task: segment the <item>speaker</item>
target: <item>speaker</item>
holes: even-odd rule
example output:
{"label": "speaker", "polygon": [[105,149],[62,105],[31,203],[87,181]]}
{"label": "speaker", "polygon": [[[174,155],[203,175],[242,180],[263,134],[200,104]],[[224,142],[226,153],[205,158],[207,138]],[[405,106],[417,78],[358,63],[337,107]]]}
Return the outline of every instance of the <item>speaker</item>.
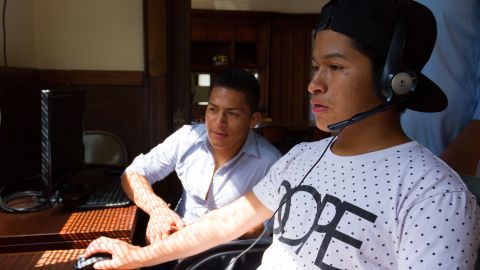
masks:
{"label": "speaker", "polygon": [[378,83],[377,91],[379,96],[387,102],[391,102],[394,98],[403,99],[407,97],[413,90],[414,92],[417,82],[417,76],[415,72],[402,66],[402,62],[403,52],[406,40],[407,32],[407,25],[406,16],[404,16],[396,23],[392,39],[386,59],[385,64],[382,70]]}

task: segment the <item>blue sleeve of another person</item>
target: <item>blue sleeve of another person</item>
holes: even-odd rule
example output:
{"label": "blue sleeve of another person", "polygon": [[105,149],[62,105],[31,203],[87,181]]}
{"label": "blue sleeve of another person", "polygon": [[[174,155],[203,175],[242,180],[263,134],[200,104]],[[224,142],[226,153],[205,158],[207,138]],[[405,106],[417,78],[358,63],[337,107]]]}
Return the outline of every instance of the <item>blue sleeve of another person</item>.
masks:
{"label": "blue sleeve of another person", "polygon": [[417,0],[432,10],[437,22],[437,39],[435,47],[429,60],[422,71],[428,77],[441,87],[447,96],[449,104],[446,110],[436,113],[424,113],[407,110],[403,113],[401,118],[402,126],[409,137],[420,142],[438,156],[461,131],[468,124],[474,119],[480,119],[479,97],[480,89],[479,83],[480,79],[480,0],[465,0],[460,4],[454,0]]}

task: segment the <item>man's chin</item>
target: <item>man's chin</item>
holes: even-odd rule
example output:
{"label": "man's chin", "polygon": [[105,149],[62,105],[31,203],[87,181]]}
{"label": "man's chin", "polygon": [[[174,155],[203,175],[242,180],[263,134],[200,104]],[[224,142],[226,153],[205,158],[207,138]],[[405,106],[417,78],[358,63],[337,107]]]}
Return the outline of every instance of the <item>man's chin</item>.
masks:
{"label": "man's chin", "polygon": [[329,124],[327,124],[322,121],[323,122],[316,121],[316,123],[315,123],[317,128],[322,131],[327,132],[331,132],[331,131],[328,127]]}

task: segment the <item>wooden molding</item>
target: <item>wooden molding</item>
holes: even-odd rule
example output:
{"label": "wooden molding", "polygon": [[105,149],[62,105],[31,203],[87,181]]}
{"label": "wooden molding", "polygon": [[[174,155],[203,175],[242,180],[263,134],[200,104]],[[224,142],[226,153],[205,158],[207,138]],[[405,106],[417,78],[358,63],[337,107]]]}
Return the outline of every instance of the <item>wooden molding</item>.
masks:
{"label": "wooden molding", "polygon": [[79,70],[39,70],[40,81],[46,84],[78,85],[104,85],[137,86],[143,86],[144,82],[144,71],[111,71]]}
{"label": "wooden molding", "polygon": [[144,71],[120,71],[72,70],[41,70],[30,68],[0,68],[0,77],[4,83],[24,83],[27,81],[35,81],[39,79],[41,83],[50,84],[77,85],[92,85],[137,86],[143,86],[144,82]]}
{"label": "wooden molding", "polygon": [[38,71],[37,69],[25,68],[0,68],[0,80],[2,83],[13,84],[21,83],[23,84],[26,82],[35,82],[38,78]]}

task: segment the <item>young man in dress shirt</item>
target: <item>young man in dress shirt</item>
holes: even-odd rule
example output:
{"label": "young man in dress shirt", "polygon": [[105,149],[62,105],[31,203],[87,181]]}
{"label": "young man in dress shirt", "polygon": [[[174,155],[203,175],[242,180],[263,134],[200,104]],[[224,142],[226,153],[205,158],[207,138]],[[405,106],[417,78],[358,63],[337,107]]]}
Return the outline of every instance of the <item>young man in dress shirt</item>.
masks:
{"label": "young man in dress shirt", "polygon": [[428,150],[405,135],[400,124],[400,112],[404,107],[431,112],[445,109],[447,99],[440,89],[420,72],[431,53],[435,40],[435,19],[427,8],[413,1],[385,0],[331,0],[322,10],[316,34],[312,60],[313,64],[313,76],[308,87],[317,127],[325,131],[333,131],[335,136],[319,141],[299,144],[279,160],[253,190],[226,207],[211,212],[189,226],[158,243],[145,247],[137,247],[116,239],[100,238],[92,242],[86,251],[86,256],[101,251],[113,254],[113,259],[100,262],[95,265],[97,269],[137,268],[191,255],[237,237],[253,226],[273,216],[274,220],[273,244],[265,251],[260,269],[320,269],[324,270],[355,269],[473,269],[479,243],[479,225],[480,213],[474,197],[453,170]]}
{"label": "young man in dress shirt", "polygon": [[[135,158],[122,177],[122,185],[129,198],[150,216],[146,231],[147,242],[157,242],[208,212],[228,204],[248,192],[268,171],[281,155],[279,151],[262,137],[251,130],[261,118],[258,108],[260,90],[258,82],[252,74],[243,70],[225,71],[217,77],[211,89],[205,115],[205,124],[185,125],[146,154],[142,154]],[[182,184],[183,192],[175,211],[171,210],[165,201],[153,192],[151,185],[167,176],[175,170]],[[264,229],[261,223],[244,236],[249,237],[256,235]]]}

